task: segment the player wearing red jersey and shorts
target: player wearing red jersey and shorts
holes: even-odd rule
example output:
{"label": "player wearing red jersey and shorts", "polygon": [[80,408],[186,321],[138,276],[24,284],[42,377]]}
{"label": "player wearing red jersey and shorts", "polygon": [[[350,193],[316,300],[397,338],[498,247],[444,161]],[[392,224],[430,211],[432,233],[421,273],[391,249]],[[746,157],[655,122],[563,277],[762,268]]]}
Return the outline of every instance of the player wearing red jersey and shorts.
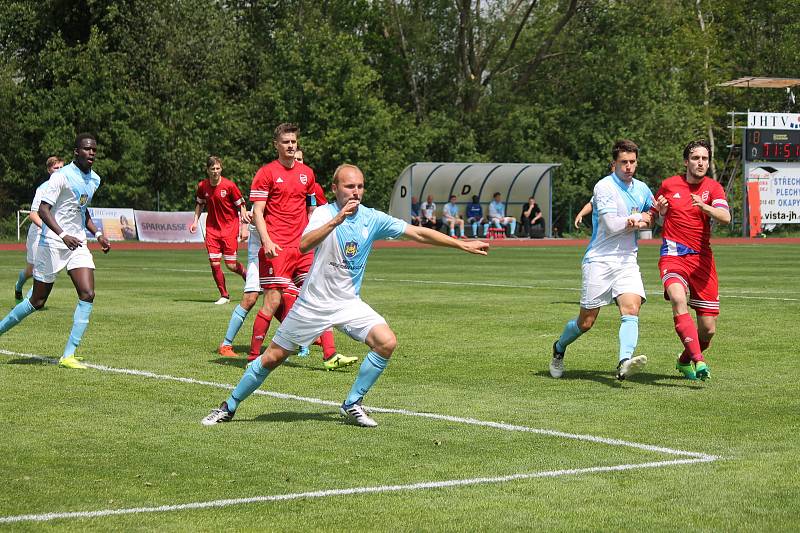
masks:
{"label": "player wearing red jersey and shorts", "polygon": [[208,178],[199,182],[196,191],[196,203],[194,220],[189,229],[191,233],[195,234],[202,209],[206,207],[208,214],[206,224],[205,242],[214,279],[221,296],[214,304],[224,304],[229,302],[229,295],[220,263],[223,258],[227,268],[245,279],[245,270],[237,258],[238,243],[242,235],[242,223],[248,223],[250,219],[246,209],[245,201],[238,187],[231,181],[221,176],[222,164],[220,158],[211,155],[206,162]]}
{"label": "player wearing red jersey and shorts", "polygon": [[[262,246],[259,255],[260,283],[264,291],[263,304],[255,319],[251,341],[250,355],[259,356],[271,320],[282,301],[292,297],[285,291],[292,283],[301,286],[310,268],[313,258],[312,254],[299,252],[299,239],[308,222],[308,210],[315,205],[314,192],[315,176],[313,170],[304,164],[296,162],[294,158],[299,128],[293,124],[283,123],[276,127],[272,140],[279,158],[258,169],[251,186],[250,200],[253,204],[253,220],[259,234]],[[284,307],[291,308],[291,302],[284,302]]]}
{"label": "player wearing red jersey and shorts", "polygon": [[[710,378],[710,371],[703,355],[716,330],[716,322],[719,311],[718,279],[710,243],[711,219],[723,224],[730,223],[731,218],[724,190],[719,183],[705,175],[711,158],[711,147],[706,140],[691,141],[684,150],[685,175],[677,175],[664,180],[656,195],[656,203],[653,209],[663,217],[663,241],[659,266],[665,298],[671,302],[676,332],[685,348],[679,357],[676,368],[690,380]],[[689,313],[689,307],[694,308],[697,318],[696,326]]]}

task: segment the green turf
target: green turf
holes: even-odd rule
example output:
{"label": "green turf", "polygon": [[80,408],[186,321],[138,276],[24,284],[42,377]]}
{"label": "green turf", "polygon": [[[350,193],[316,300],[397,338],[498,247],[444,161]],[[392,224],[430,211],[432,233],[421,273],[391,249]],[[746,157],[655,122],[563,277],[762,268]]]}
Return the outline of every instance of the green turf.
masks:
{"label": "green turf", "polygon": [[[716,254],[721,283],[722,315],[708,358],[713,380],[702,384],[683,381],[673,368],[679,348],[669,308],[660,295],[655,246],[639,252],[649,300],[641,312],[639,352],[651,358],[645,372],[621,384],[614,380],[618,322],[615,308],[604,309],[594,329],[568,348],[565,377],[554,381],[547,372],[551,344],[578,309],[581,248],[497,248],[486,259],[439,249],[385,249],[373,251],[362,292],[363,298],[388,319],[400,342],[390,365],[364,402],[369,405],[611,438],[721,456],[716,462],[616,472],[589,473],[468,486],[253,503],[217,508],[0,525],[15,530],[65,529],[70,530],[377,530],[381,531],[550,529],[571,530],[794,530],[800,528],[797,458],[800,449],[796,318],[800,317],[800,279],[795,273],[800,246],[717,246]],[[228,395],[222,388],[95,370],[71,371],[16,355],[0,355],[0,385],[4,393],[0,446],[0,516],[134,508],[336,489],[410,484],[671,460],[677,457],[651,451],[390,413],[373,413],[380,426],[371,430],[341,424],[336,407],[256,394],[241,405],[234,422],[206,429],[198,421]],[[242,374],[243,360],[225,360],[214,355],[234,305],[213,306],[217,295],[202,251],[114,251],[108,256],[97,255],[97,296],[92,320],[79,351],[90,363],[234,385]],[[0,338],[0,349],[54,358],[61,354],[71,323],[76,293],[62,273],[46,307]],[[266,381],[262,389],[339,403],[346,396],[358,368],[323,372],[318,348],[306,359],[292,358]],[[12,286],[25,254],[1,252],[0,279],[6,279],[6,309],[13,304]],[[365,347],[336,333],[340,352],[364,357]],[[247,349],[253,312],[234,343],[240,353]],[[242,280],[227,276],[232,295],[241,290]]]}

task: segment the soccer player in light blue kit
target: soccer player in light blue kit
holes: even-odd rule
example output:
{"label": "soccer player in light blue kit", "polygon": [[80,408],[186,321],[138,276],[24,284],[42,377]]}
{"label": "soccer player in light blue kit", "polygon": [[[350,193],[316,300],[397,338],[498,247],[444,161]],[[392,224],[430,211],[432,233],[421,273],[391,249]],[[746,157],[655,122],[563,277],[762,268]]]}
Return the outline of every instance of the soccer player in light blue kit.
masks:
{"label": "soccer player in light blue kit", "polygon": [[[29,217],[31,221],[27,236],[26,247],[26,267],[20,271],[15,287],[15,304],[21,303],[23,299],[22,292],[25,282],[33,276],[33,268],[41,234],[42,221],[38,214],[42,194],[48,182],[46,181],[37,187],[31,206]],[[64,160],[57,156],[50,156],[46,162],[46,168],[48,173],[48,177],[64,166]],[[32,288],[27,295],[29,298],[32,292]]]}
{"label": "soccer player in light blue kit", "polygon": [[92,169],[97,149],[97,142],[91,134],[79,134],[75,140],[74,161],[69,165],[52,174],[43,192],[38,212],[43,224],[33,272],[34,282],[32,294],[16,306],[0,323],[0,336],[34,312],[42,308],[47,300],[58,272],[66,268],[78,293],[79,301],[74,313],[72,329],[59,365],[67,368],[86,369],[75,353],[88,324],[93,305],[94,293],[94,262],[87,246],[85,228],[95,235],[104,252],[109,252],[110,244],[93,222],[87,208],[100,183],[100,178]]}
{"label": "soccer player in light blue kit", "polygon": [[231,420],[240,404],[260,386],[267,376],[302,345],[307,345],[327,329],[334,326],[358,341],[366,343],[371,348],[361,365],[357,378],[340,409],[341,414],[352,423],[365,427],[378,426],[362,406],[362,399],[385,369],[396,346],[396,337],[383,318],[361,299],[359,294],[368,256],[375,240],[405,236],[417,242],[455,248],[474,254],[487,255],[488,244],[480,241],[467,241],[452,239],[437,231],[412,225],[376,210],[360,205],[364,190],[364,176],[355,165],[341,165],[334,173],[332,187],[337,202],[318,207],[312,214],[300,242],[301,253],[316,249],[311,270],[296,302],[276,333],[268,349],[248,366],[244,375],[227,400],[202,420],[203,425],[213,425]]}
{"label": "soccer player in light blue kit", "polygon": [[637,261],[636,230],[651,227],[653,221],[648,211],[655,201],[647,185],[633,177],[638,163],[638,146],[630,140],[619,140],[613,147],[614,171],[596,184],[592,200],[593,233],[582,263],[582,287],[579,316],[567,323],[560,338],[554,343],[550,371],[551,377],[560,378],[565,370],[563,360],[567,346],[592,327],[602,306],[617,303],[621,317],[619,358],[616,374],[617,379],[622,380],[640,371],[648,361],[645,355],[633,356],[638,340],[638,317],[640,308],[646,297]]}

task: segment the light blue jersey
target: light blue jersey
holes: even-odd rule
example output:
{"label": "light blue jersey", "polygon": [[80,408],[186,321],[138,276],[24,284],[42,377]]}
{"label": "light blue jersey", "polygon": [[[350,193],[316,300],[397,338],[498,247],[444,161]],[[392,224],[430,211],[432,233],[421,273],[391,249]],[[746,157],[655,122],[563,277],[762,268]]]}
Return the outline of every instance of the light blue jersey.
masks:
{"label": "light blue jersey", "polygon": [[[86,238],[85,231],[86,210],[100,184],[100,177],[92,170],[84,174],[73,162],[51,174],[40,200],[51,205],[51,212],[59,225],[67,234],[85,242]],[[40,245],[56,248],[68,249],[61,239],[50,228],[43,224],[40,241]]]}
{"label": "light blue jersey", "polygon": [[[358,299],[368,256],[375,240],[398,237],[404,234],[408,223],[377,210],[360,205],[356,213],[348,218],[331,232],[316,248],[313,264],[298,299],[317,309],[339,309],[346,305],[349,300]],[[319,228],[333,219],[341,208],[335,203],[316,207],[303,234]]]}
{"label": "light blue jersey", "polygon": [[602,179],[595,185],[592,202],[593,231],[591,239],[583,259],[584,263],[595,261],[627,262],[636,260],[638,248],[636,233],[633,229],[627,228],[617,232],[612,232],[605,224],[601,223],[601,219],[605,214],[626,219],[632,215],[648,211],[653,204],[654,200],[652,193],[646,184],[634,178],[630,184],[626,184],[613,173]]}

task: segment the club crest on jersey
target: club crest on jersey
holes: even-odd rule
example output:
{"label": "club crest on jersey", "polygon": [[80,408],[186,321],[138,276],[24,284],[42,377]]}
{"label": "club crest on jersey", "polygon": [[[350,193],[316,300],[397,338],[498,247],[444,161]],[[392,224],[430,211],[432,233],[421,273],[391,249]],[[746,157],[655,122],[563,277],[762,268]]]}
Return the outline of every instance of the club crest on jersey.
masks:
{"label": "club crest on jersey", "polygon": [[303,174],[300,174],[299,177],[300,182],[304,185],[307,185],[308,181],[308,179],[307,175]]}
{"label": "club crest on jersey", "polygon": [[220,195],[222,198],[226,197],[227,193],[227,191],[226,190],[222,190],[220,191]]}
{"label": "club crest on jersey", "polygon": [[344,252],[346,258],[351,259],[357,254],[358,250],[358,243],[354,241],[349,241],[345,243]]}
{"label": "club crest on jersey", "polygon": [[707,201],[709,197],[709,191],[703,191],[702,195],[701,196],[703,202],[707,202]]}
{"label": "club crest on jersey", "polygon": [[84,206],[88,203],[88,195],[85,193],[84,193],[80,195],[79,200],[79,204],[82,208]]}

